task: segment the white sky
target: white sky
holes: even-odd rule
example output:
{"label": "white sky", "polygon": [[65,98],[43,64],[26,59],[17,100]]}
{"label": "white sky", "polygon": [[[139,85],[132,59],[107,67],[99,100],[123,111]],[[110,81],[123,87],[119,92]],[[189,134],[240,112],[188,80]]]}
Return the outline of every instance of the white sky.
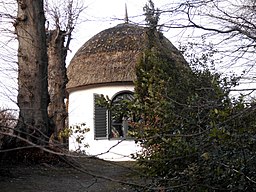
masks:
{"label": "white sky", "polygon": [[[80,17],[80,23],[76,27],[73,33],[73,38],[70,45],[70,52],[68,52],[67,60],[67,64],[68,64],[76,52],[85,42],[98,33],[103,30],[117,25],[124,22],[125,12],[125,4],[127,5],[128,17],[131,22],[144,23],[143,8],[148,1],[146,0],[81,0],[87,8],[84,11]],[[13,70],[13,68],[17,67],[15,63],[16,59],[16,55],[15,50],[17,46],[13,41],[9,42],[9,34],[4,31],[1,31],[4,27],[0,28],[1,35],[7,37],[0,40],[0,59],[1,63],[0,68],[0,107],[7,108],[13,108],[18,109],[15,103],[17,91],[16,88],[17,78],[14,74],[10,75],[9,71]],[[12,0],[0,1],[0,16],[1,14],[1,10],[5,14],[6,10],[11,11],[13,15],[15,13],[14,8],[16,8],[16,1]],[[169,0],[155,0],[155,7],[160,8],[164,6],[167,3],[172,2]],[[12,30],[12,23],[7,28]],[[1,24],[2,26],[4,19],[0,18]],[[3,62],[4,59],[8,60],[8,62]],[[6,58],[11,56],[11,60],[10,58],[6,59]],[[6,44],[8,41],[8,45]]]}
{"label": "white sky", "polygon": [[[81,0],[87,7],[84,11],[80,18],[81,22],[77,25],[73,34],[73,40],[71,41],[70,48],[71,52],[68,53],[67,64],[68,64],[78,49],[89,39],[101,31],[108,28],[116,26],[116,25],[124,22],[125,12],[125,3],[127,6],[129,20],[132,22],[139,23],[144,23],[143,8],[148,1],[146,0]],[[17,91],[12,91],[15,89],[15,85],[16,77],[9,76],[7,70],[2,71],[3,61],[3,57],[13,55],[9,52],[3,54],[3,50],[6,50],[6,46],[1,46],[1,42],[4,40],[1,37],[0,42],[0,63],[1,61],[0,69],[0,106],[13,108],[17,108],[13,101],[11,101],[9,97],[11,94],[11,99],[16,100]],[[181,41],[181,35],[177,35],[181,30],[172,29],[163,33],[175,46],[178,46],[177,42]],[[164,9],[168,5],[178,0],[154,0],[155,8]],[[0,12],[5,8],[6,3],[11,2],[17,2],[13,0],[8,0],[0,2]],[[186,35],[195,36],[195,31],[191,30],[186,31]],[[169,18],[168,17],[162,15],[160,19],[160,25],[164,20]],[[12,44],[7,44],[12,48],[16,46]],[[8,64],[3,67],[12,68]],[[183,40],[186,44],[185,37],[183,33]],[[7,88],[11,88],[10,84],[14,86],[9,91]],[[13,59],[11,60],[16,60],[16,55]],[[200,33],[196,32],[199,37]],[[3,37],[2,31],[0,31],[0,32]],[[13,62],[12,64],[14,67],[15,65]],[[5,89],[2,89],[3,86]]]}
{"label": "white sky", "polygon": [[[89,5],[81,16],[81,20],[84,20],[83,23],[79,24],[75,30],[73,37],[74,38],[71,43],[70,50],[71,48],[72,53],[69,53],[68,59],[67,64],[80,46],[81,47],[87,40],[101,31],[108,28],[116,26],[116,25],[124,22],[125,14],[125,4],[127,5],[128,17],[131,22],[144,23],[143,8],[148,1],[146,0],[90,0],[88,1],[84,1],[85,5]],[[168,0],[155,0],[155,8],[162,7],[172,1]]]}
{"label": "white sky", "polygon": [[[85,21],[78,25],[73,36],[74,39],[72,40],[70,48],[72,52],[69,52],[67,59],[67,64],[68,64],[76,52],[87,40],[101,31],[108,28],[113,27],[120,23],[124,22],[125,12],[125,3],[127,6],[128,16],[130,21],[136,23],[143,24],[145,18],[143,14],[143,8],[148,1],[149,0],[90,0],[86,0],[84,5],[88,5],[84,12],[81,16],[81,20]],[[192,41],[192,39],[197,37],[201,38],[201,34],[206,33],[204,32],[200,33],[200,30],[186,29],[171,29],[167,31],[163,31],[164,35],[178,48],[179,42],[183,42],[185,45],[188,41]],[[175,4],[175,2],[181,2],[181,0],[153,0],[155,7],[161,9],[159,10],[164,10],[172,4]],[[228,74],[233,72],[234,69],[240,76],[240,66],[238,70],[236,70],[233,65],[232,69],[229,67],[221,68],[221,71]],[[159,24],[165,23],[168,19],[172,20],[174,18],[168,18],[168,15],[161,15],[160,18]],[[246,82],[246,84],[240,85],[240,88],[250,88],[255,87],[254,83],[250,83]],[[176,21],[179,22],[179,19]]]}

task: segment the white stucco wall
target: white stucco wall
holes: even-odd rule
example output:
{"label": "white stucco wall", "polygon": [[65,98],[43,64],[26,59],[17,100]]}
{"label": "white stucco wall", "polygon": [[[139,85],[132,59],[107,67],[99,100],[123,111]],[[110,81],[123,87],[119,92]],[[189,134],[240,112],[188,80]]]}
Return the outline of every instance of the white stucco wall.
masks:
{"label": "white stucco wall", "polygon": [[[86,123],[86,127],[91,130],[85,134],[84,142],[80,147],[85,150],[86,154],[96,156],[103,159],[107,160],[120,161],[131,160],[130,154],[135,153],[140,150],[140,147],[136,145],[133,140],[121,140],[113,139],[95,140],[94,137],[94,94],[100,94],[107,95],[111,99],[113,95],[121,91],[127,90],[131,91],[135,90],[133,85],[102,85],[102,86],[87,88],[88,89],[74,91],[69,94],[69,126],[76,125],[82,123]],[[74,151],[78,149],[79,145],[75,140],[75,134],[69,138],[69,150]],[[89,147],[85,148],[83,147],[83,144],[89,144]]]}

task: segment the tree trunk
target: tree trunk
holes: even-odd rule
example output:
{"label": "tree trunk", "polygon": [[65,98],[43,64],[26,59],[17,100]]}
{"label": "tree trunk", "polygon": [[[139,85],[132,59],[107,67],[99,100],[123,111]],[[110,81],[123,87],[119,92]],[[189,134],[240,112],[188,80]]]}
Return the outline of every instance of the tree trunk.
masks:
{"label": "tree trunk", "polygon": [[19,116],[19,121],[16,127],[19,134],[23,137],[38,144],[43,145],[48,140],[51,133],[49,127],[49,121],[47,108],[49,103],[48,84],[47,78],[48,68],[48,63],[45,28],[45,20],[43,4],[43,0],[18,0],[18,14],[17,19],[14,25],[16,30],[19,45],[18,52],[18,105],[20,109]]}
{"label": "tree trunk", "polygon": [[64,101],[66,97],[66,86],[68,79],[67,79],[65,62],[67,54],[66,48],[64,44],[65,40],[65,32],[58,29],[47,31],[47,35],[48,57],[49,62],[48,71],[48,81],[49,85],[48,89],[50,96],[50,103],[48,109],[49,116],[53,121],[55,125],[54,135],[54,139],[61,141],[65,143],[65,138],[58,137],[58,135],[65,127],[65,122],[67,115],[66,107]]}

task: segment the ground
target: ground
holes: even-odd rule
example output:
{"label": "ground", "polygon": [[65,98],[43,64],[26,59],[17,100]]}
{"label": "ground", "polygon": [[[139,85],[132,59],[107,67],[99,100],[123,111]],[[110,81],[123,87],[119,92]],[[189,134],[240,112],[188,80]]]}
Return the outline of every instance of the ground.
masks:
{"label": "ground", "polygon": [[139,178],[134,169],[135,162],[109,162],[93,158],[78,158],[67,163],[51,164],[47,163],[33,164],[10,164],[2,163],[0,169],[0,192],[33,192],[37,191],[44,192],[95,192],[101,191],[106,192],[130,192],[135,190],[128,185],[125,184],[130,183],[138,183]]}

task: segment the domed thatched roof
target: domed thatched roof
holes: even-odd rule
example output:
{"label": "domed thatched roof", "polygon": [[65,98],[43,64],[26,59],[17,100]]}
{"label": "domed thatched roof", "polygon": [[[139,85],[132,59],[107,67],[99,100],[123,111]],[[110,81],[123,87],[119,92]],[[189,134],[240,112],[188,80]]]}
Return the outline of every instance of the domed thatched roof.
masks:
{"label": "domed thatched roof", "polygon": [[[146,28],[126,23],[124,24],[120,24],[112,28],[107,29],[99,33],[86,42],[77,52],[71,61],[69,67],[68,65],[67,73],[69,81],[67,85],[68,90],[89,85],[105,83],[120,82],[132,82],[136,79],[135,67],[139,54],[143,51],[145,44],[145,36]],[[161,42],[164,47],[169,50],[172,58],[179,63],[187,63],[177,49],[172,44],[169,40],[164,37]]]}

